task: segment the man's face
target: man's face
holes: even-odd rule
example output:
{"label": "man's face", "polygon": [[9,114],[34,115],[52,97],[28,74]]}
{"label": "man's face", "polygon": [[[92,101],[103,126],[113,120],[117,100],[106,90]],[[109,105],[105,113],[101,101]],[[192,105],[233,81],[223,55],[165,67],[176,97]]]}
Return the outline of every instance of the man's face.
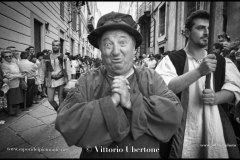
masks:
{"label": "man's face", "polygon": [[202,19],[198,18],[193,21],[194,23],[194,24],[191,29],[190,32],[188,29],[187,36],[189,39],[190,43],[191,43],[199,47],[203,48],[207,46],[208,44],[209,28],[209,20],[207,19]]}
{"label": "man's face", "polygon": [[52,44],[52,48],[53,52],[59,52],[60,48],[60,42],[53,42]]}
{"label": "man's face", "polygon": [[235,51],[235,56],[237,61],[240,61],[240,46],[236,52]]}
{"label": "man's face", "polygon": [[120,30],[114,30],[110,31],[106,31],[102,36],[100,40],[100,46],[99,44],[100,51],[101,49],[103,63],[104,63],[108,72],[113,75],[123,75],[127,73],[132,67],[133,66],[133,62],[135,46],[135,42],[134,38],[124,31]]}
{"label": "man's face", "polygon": [[31,48],[30,47],[29,52],[31,55],[34,54],[35,51],[34,48]]}

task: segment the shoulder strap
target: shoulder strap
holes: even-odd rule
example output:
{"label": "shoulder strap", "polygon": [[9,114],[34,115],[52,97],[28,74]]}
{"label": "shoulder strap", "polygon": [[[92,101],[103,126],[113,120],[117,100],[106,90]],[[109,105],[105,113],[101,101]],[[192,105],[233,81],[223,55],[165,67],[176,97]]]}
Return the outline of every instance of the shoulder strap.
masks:
{"label": "shoulder strap", "polygon": [[225,75],[226,61],[224,57],[218,54],[215,54],[217,59],[217,64],[216,71],[214,73],[215,89],[216,92],[221,90],[222,87],[224,83],[225,79]]}
{"label": "shoulder strap", "polygon": [[60,56],[58,56],[59,63],[63,66],[63,54],[60,54]]}

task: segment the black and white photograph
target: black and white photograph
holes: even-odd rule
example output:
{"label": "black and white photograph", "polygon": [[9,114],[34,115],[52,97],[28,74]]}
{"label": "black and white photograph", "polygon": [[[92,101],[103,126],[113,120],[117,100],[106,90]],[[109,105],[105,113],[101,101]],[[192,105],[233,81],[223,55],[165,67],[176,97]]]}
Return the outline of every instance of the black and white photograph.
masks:
{"label": "black and white photograph", "polygon": [[0,1],[0,159],[63,159],[86,159],[132,159],[141,158],[148,159],[152,158],[179,159],[220,159],[240,158],[240,1],[63,1]]}

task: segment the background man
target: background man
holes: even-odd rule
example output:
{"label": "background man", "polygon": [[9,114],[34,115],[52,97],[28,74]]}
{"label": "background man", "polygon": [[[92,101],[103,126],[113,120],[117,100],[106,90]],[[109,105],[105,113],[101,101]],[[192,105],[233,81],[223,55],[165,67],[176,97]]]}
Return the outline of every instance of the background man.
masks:
{"label": "background man", "polygon": [[[52,53],[49,54],[44,56],[43,58],[44,66],[44,70],[46,83],[47,89],[47,94],[49,103],[51,104],[56,111],[63,100],[63,93],[64,85],[70,80],[69,73],[68,75],[69,69],[65,66],[70,66],[70,64],[66,64],[70,62],[67,60],[66,54],[65,56],[61,53],[60,52],[60,41],[58,40],[54,40],[52,43]],[[55,91],[58,90],[58,92],[59,106],[57,103],[54,99]]]}
{"label": "background man", "polygon": [[[199,10],[192,13],[186,20],[185,26],[186,30],[186,36],[188,41],[184,49],[170,53],[164,57],[157,67],[156,70],[163,78],[173,92],[177,94],[181,100],[184,111],[181,127],[173,139],[173,146],[169,157],[186,158],[239,158],[239,152],[232,126],[226,114],[227,106],[223,106],[220,104],[229,103],[233,103],[237,104],[240,98],[240,75],[236,67],[232,61],[217,54],[207,54],[206,50],[205,50],[208,44],[209,28],[209,13],[203,10]],[[205,77],[207,74],[211,74],[211,89],[205,89]],[[233,147],[228,145],[236,145]]]}

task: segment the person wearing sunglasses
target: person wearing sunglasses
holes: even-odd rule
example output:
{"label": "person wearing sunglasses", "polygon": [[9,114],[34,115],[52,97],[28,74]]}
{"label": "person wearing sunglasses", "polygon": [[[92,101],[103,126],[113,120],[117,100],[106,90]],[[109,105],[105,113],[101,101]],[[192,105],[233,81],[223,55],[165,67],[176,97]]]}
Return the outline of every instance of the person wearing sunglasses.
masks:
{"label": "person wearing sunglasses", "polygon": [[19,107],[20,104],[24,102],[24,99],[23,92],[20,88],[19,86],[20,82],[20,78],[23,78],[24,76],[20,71],[18,65],[12,60],[13,56],[11,50],[3,50],[1,53],[2,60],[2,64],[1,67],[5,77],[8,79],[7,83],[9,87],[9,89],[7,93],[6,92],[8,107],[8,111],[9,115],[17,115]]}

